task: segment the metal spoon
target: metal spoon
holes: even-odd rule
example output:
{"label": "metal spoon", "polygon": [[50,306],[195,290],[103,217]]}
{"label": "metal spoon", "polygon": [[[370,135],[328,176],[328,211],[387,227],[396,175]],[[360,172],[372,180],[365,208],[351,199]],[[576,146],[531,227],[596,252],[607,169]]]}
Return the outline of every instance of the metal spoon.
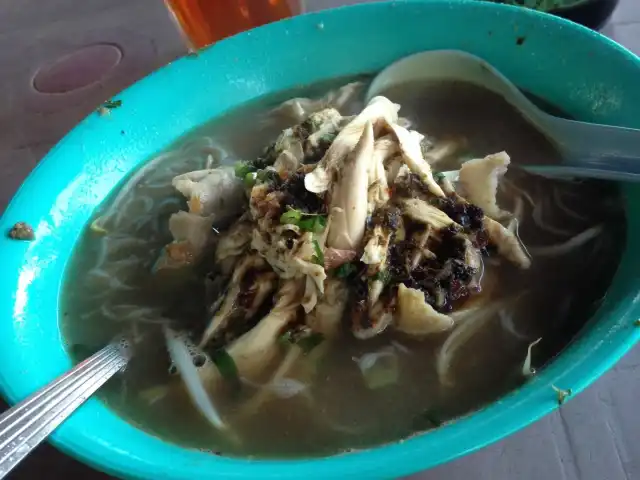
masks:
{"label": "metal spoon", "polygon": [[0,416],[0,479],[5,478],[13,468],[33,450],[110,378],[125,367],[130,358],[130,349],[121,340],[110,344],[66,373],[13,407]]}
{"label": "metal spoon", "polygon": [[567,177],[596,178],[619,181],[640,181],[640,130],[567,120],[545,113],[530,101],[521,91],[496,69],[482,59],[462,51],[452,50],[439,50],[422,52],[403,58],[384,69],[374,78],[367,93],[367,99],[382,94],[392,87],[412,82],[453,81],[466,81],[488,89],[498,94],[520,111],[523,116],[557,147],[563,159],[562,164],[550,166],[522,166],[529,171],[551,177]]}

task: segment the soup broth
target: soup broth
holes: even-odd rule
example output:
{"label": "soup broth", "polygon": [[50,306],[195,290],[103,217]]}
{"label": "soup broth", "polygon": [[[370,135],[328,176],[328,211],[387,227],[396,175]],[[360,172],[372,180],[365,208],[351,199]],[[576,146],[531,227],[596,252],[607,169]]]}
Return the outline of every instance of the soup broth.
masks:
{"label": "soup broth", "polygon": [[[562,350],[585,324],[600,303],[615,271],[623,248],[625,224],[617,188],[604,182],[562,182],[534,177],[517,168],[518,164],[554,163],[559,158],[552,145],[499,96],[470,84],[457,83],[406,85],[385,95],[402,106],[399,114],[435,142],[455,142],[457,149],[432,168],[436,171],[456,170],[462,160],[507,150],[513,163],[499,190],[499,204],[509,211],[520,210],[518,234],[532,256],[532,268],[523,271],[490,255],[485,259],[482,286],[489,308],[471,318],[477,326],[465,343],[448,341],[454,334],[447,332],[416,339],[390,329],[367,341],[345,334],[330,342],[325,341],[298,360],[304,368],[313,369],[312,382],[289,380],[264,396],[264,383],[242,382],[239,388],[225,388],[215,393],[215,403],[223,418],[230,419],[230,430],[221,432],[213,428],[194,407],[178,376],[172,371],[162,327],[167,322],[176,330],[191,332],[197,339],[210,318],[206,276],[212,267],[208,259],[179,274],[153,271],[162,248],[172,240],[168,227],[169,215],[187,208],[184,198],[170,185],[175,175],[257,156],[284,129],[296,123],[268,112],[281,101],[295,96],[314,96],[335,86],[326,84],[266,99],[223,116],[181,140],[137,171],[104,204],[80,239],[67,271],[62,298],[64,336],[74,359],[80,361],[124,331],[137,339],[135,355],[127,369],[100,392],[101,398],[121,416],[142,429],[174,443],[226,455],[280,457],[326,455],[398,440],[481,408],[527,381],[522,371],[529,344],[542,339],[532,350],[533,367],[540,368]],[[390,378],[367,382],[362,365],[375,361],[389,363]],[[357,96],[342,109],[343,116],[360,111],[364,100]],[[449,361],[444,381],[438,367]],[[442,348],[451,349],[451,359],[442,359]],[[113,210],[105,222],[95,223]]]}

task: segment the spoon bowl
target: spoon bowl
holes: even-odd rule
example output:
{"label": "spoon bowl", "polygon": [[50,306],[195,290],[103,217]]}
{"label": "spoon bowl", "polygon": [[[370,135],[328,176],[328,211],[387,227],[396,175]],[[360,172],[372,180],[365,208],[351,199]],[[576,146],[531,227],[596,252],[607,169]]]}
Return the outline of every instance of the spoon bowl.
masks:
{"label": "spoon bowl", "polygon": [[526,166],[527,170],[547,176],[591,178],[619,181],[640,181],[640,130],[567,120],[548,114],[539,108],[499,71],[481,58],[459,50],[436,50],[417,53],[400,59],[381,71],[373,80],[367,93],[367,99],[382,94],[393,87],[404,84],[418,82],[464,81],[487,89],[501,96],[516,109],[559,150],[563,160],[559,166]]}

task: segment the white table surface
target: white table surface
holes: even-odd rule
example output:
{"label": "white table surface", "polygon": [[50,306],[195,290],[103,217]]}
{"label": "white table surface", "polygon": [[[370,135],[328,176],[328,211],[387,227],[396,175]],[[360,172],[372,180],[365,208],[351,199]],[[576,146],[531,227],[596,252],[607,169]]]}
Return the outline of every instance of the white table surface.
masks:
{"label": "white table surface", "polygon": [[[54,143],[101,102],[152,70],[183,54],[184,47],[165,11],[161,0],[0,0],[0,83],[2,90],[0,107],[0,213],[27,174]],[[502,441],[453,462],[410,477],[414,480],[556,480],[640,480],[640,348],[636,348],[613,369],[590,388],[551,415]],[[98,84],[67,95],[46,95],[33,90],[33,78],[38,69],[86,45],[95,43],[115,44],[124,53],[122,61]],[[88,478],[109,478],[101,474],[93,473],[44,445],[41,450],[14,473],[11,478],[64,478],[73,474]],[[621,4],[604,32],[640,55],[640,0],[621,0]],[[347,3],[339,0],[321,0],[325,5]]]}

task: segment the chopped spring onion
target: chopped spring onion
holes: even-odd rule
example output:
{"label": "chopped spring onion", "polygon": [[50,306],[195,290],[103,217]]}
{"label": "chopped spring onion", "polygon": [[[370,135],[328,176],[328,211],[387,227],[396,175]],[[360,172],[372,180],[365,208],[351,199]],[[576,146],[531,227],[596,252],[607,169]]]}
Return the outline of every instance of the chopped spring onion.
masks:
{"label": "chopped spring onion", "polygon": [[99,106],[97,110],[98,114],[102,116],[107,115],[109,114],[112,109],[119,108],[122,104],[122,100],[107,100]]}
{"label": "chopped spring onion", "polygon": [[349,277],[353,275],[353,274],[357,272],[357,267],[351,263],[346,263],[338,267],[335,271],[337,276],[344,279]]}
{"label": "chopped spring onion", "polygon": [[225,349],[219,349],[212,355],[211,359],[218,369],[222,377],[231,383],[239,386],[240,384],[238,370],[234,360]]}
{"label": "chopped spring onion", "polygon": [[374,275],[373,280],[376,281],[380,281],[385,284],[387,284],[391,279],[391,274],[386,270],[380,270]]}
{"label": "chopped spring onion", "polygon": [[298,226],[304,231],[315,233],[321,233],[325,229],[327,222],[327,218],[324,216],[318,215],[309,218],[303,219],[298,222]]}
{"label": "chopped spring onion", "polygon": [[313,241],[313,245],[315,254],[312,257],[312,262],[319,265],[323,266],[325,262],[324,255],[323,251],[318,241],[314,239]]}
{"label": "chopped spring onion", "polygon": [[113,109],[121,107],[122,104],[122,100],[106,100],[102,105],[102,107],[109,109]]}
{"label": "chopped spring onion", "polygon": [[316,233],[321,233],[326,228],[327,222],[327,217],[323,215],[307,213],[291,208],[281,215],[280,220],[280,224],[292,224],[298,226],[301,230]]}
{"label": "chopped spring onion", "polygon": [[278,173],[276,170],[269,168],[265,168],[257,171],[257,180],[264,183],[269,182],[277,182],[280,178]]}
{"label": "chopped spring onion", "polygon": [[285,345],[295,344],[294,334],[293,331],[289,330],[282,334],[278,339],[278,340],[282,345],[287,346]]}
{"label": "chopped spring onion", "polygon": [[313,333],[298,340],[297,345],[302,349],[305,354],[310,352],[317,346],[324,341],[324,337],[321,333],[317,332],[313,332]]}
{"label": "chopped spring onion", "polygon": [[257,174],[254,172],[250,172],[246,174],[244,178],[244,185],[250,188],[254,186],[256,182],[256,180]]}
{"label": "chopped spring onion", "polygon": [[298,225],[298,223],[302,218],[302,212],[294,209],[291,209],[282,214],[280,218],[280,224],[289,224]]}
{"label": "chopped spring onion", "polygon": [[247,162],[239,161],[234,165],[235,176],[242,179],[246,178],[247,174],[255,172],[259,169]]}
{"label": "chopped spring onion", "polygon": [[557,400],[559,405],[562,405],[571,394],[572,396],[572,390],[570,389],[564,390],[552,385],[553,390],[556,392],[557,396]]}

